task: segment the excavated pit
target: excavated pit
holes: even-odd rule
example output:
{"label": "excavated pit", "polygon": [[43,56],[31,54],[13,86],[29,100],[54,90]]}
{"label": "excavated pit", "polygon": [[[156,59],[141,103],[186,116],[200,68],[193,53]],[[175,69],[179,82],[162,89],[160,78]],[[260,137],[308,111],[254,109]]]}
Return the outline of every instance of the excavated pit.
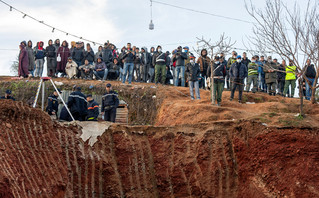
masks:
{"label": "excavated pit", "polygon": [[[248,95],[247,100],[264,101],[259,104],[238,106],[225,100],[229,93],[224,94],[225,107],[219,108],[209,105],[209,92],[203,92],[202,101],[189,102],[186,89],[179,88],[177,92],[168,87],[155,89],[149,86],[115,86],[123,100],[128,101],[130,126],[102,123],[94,129],[89,123],[63,123],[53,122],[47,114],[38,109],[31,108],[25,103],[35,92],[32,87],[34,82],[28,83],[29,89],[24,88],[25,92],[15,95],[21,102],[0,100],[0,197],[145,197],[249,197],[319,197],[319,130],[317,121],[319,109],[317,106],[308,106],[304,108],[308,115],[302,122],[294,117],[298,108],[296,100],[273,98],[262,95]],[[105,91],[103,84],[97,84],[93,90],[95,94],[101,94]],[[84,92],[93,92],[88,88],[90,84],[82,84]],[[14,85],[2,82],[1,90]],[[63,89],[68,90],[74,83],[64,84]],[[297,123],[287,126],[288,121]],[[17,82],[21,88],[24,82]],[[289,107],[289,111],[282,112]]]}

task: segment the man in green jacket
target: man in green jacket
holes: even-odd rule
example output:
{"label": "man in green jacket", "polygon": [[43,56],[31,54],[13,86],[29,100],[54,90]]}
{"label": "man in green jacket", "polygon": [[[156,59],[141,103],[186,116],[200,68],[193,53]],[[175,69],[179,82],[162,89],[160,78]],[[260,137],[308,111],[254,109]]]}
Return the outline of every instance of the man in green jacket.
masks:
{"label": "man in green jacket", "polygon": [[267,85],[268,90],[268,94],[271,95],[275,96],[276,95],[277,81],[277,77],[278,65],[272,61],[272,57],[270,56],[269,55],[266,65],[264,67],[265,76],[265,80]]}

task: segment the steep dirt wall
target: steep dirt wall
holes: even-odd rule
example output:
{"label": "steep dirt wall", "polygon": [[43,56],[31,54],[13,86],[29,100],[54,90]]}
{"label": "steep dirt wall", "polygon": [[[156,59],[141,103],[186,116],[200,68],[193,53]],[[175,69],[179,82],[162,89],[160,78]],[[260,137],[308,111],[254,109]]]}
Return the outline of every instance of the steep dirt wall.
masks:
{"label": "steep dirt wall", "polygon": [[130,127],[112,125],[97,141],[92,147],[80,139],[81,132],[78,127],[72,125],[66,126],[51,122],[49,117],[43,112],[24,106],[20,102],[0,101],[0,194],[17,197],[286,197],[318,197],[319,159],[319,130],[315,128],[268,128],[257,122],[236,121],[218,122],[211,124],[185,125],[171,127],[136,126]]}

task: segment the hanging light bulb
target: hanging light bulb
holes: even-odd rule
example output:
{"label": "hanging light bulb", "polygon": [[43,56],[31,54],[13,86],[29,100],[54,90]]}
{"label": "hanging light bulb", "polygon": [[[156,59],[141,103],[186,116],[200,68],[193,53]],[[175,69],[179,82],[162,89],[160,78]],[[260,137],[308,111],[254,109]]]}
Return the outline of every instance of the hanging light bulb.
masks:
{"label": "hanging light bulb", "polygon": [[149,25],[149,29],[152,30],[154,29],[154,25],[152,19],[152,0],[150,0],[151,4],[150,3],[151,13],[151,20]]}
{"label": "hanging light bulb", "polygon": [[94,47],[96,45],[94,41],[93,43]]}
{"label": "hanging light bulb", "polygon": [[152,30],[154,29],[154,25],[151,19],[149,26],[149,29]]}
{"label": "hanging light bulb", "polygon": [[53,28],[52,31],[53,34],[55,29],[55,28]]}
{"label": "hanging light bulb", "polygon": [[28,15],[24,14],[23,18],[24,18]]}
{"label": "hanging light bulb", "polygon": [[10,11],[12,11],[12,6],[10,6]]}
{"label": "hanging light bulb", "polygon": [[66,33],[66,36],[68,36],[68,33]]}

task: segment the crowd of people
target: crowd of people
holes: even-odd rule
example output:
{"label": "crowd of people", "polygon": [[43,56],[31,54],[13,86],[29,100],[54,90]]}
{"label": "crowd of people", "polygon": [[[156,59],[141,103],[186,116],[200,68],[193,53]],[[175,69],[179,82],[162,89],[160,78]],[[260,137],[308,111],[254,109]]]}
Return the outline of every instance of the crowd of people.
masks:
{"label": "crowd of people", "polygon": [[[63,41],[61,45],[59,39],[54,41],[48,40],[48,46],[44,48],[44,44],[41,40],[34,48],[31,41],[26,42],[24,41],[20,44],[19,67],[19,76],[24,77],[28,77],[32,76],[39,77],[43,76],[43,69],[45,58],[47,62],[47,75],[51,77],[66,77],[72,79],[120,80],[124,84],[127,80],[129,84],[136,82],[170,84],[183,87],[190,86],[191,99],[195,99],[192,89],[195,89],[196,99],[200,99],[200,88],[207,89],[211,89],[214,93],[214,100],[218,106],[221,102],[221,98],[224,87],[231,91],[231,101],[234,97],[234,92],[238,87],[239,93],[239,102],[241,102],[243,91],[260,92],[266,92],[270,95],[274,95],[278,94],[284,96],[293,97],[296,85],[296,80],[300,75],[292,60],[288,60],[288,65],[284,59],[280,64],[276,58],[260,56],[256,55],[249,59],[245,51],[241,56],[234,51],[228,60],[222,52],[217,56],[210,58],[206,49],[201,50],[200,56],[196,59],[187,46],[184,47],[180,46],[171,52],[168,51],[164,52],[161,46],[152,47],[149,53],[146,47],[139,48],[128,43],[119,50],[114,44],[107,42],[103,46],[99,46],[95,54],[89,43],[78,42],[72,41],[70,48],[67,41]],[[311,90],[308,82],[313,83],[316,75],[316,71],[313,64],[307,59],[307,69],[305,74],[308,81],[304,82],[306,91],[305,96],[309,101],[311,94]]]}

